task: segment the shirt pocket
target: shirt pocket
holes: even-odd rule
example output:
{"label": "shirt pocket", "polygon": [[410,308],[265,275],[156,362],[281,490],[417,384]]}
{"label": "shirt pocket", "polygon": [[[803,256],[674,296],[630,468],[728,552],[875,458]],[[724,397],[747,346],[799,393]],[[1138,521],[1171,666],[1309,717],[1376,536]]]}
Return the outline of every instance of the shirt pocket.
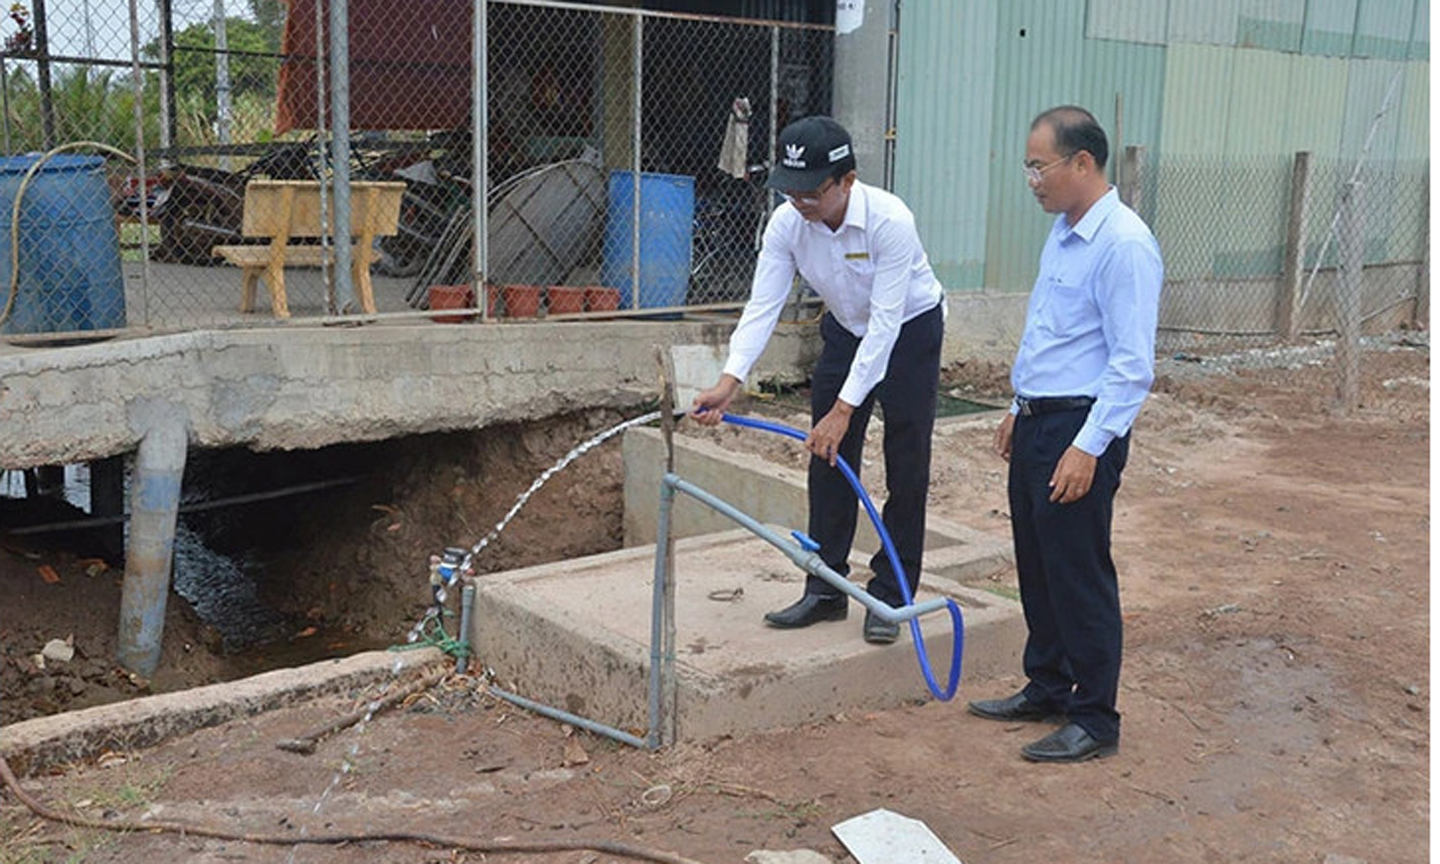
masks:
{"label": "shirt pocket", "polygon": [[875,264],[872,258],[867,255],[863,257],[848,257],[844,258],[843,275],[851,285],[867,290],[872,287],[875,271]]}
{"label": "shirt pocket", "polygon": [[1039,325],[1048,332],[1061,336],[1070,335],[1086,330],[1091,326],[1095,317],[1094,304],[1089,292],[1085,285],[1051,276],[1046,287],[1043,302],[1037,312]]}

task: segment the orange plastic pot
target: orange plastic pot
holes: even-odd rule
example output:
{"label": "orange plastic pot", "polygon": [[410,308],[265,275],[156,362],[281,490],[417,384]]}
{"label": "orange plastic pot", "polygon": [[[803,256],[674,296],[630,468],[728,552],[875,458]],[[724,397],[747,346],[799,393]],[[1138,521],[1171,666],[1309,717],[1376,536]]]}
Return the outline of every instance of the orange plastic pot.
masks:
{"label": "orange plastic pot", "polygon": [[[429,309],[433,311],[466,309],[474,310],[474,295],[470,285],[433,285],[428,288]],[[433,315],[432,320],[439,323],[463,323],[472,316],[468,315]]]}
{"label": "orange plastic pot", "polygon": [[584,290],[586,308],[591,311],[615,311],[619,309],[621,293],[619,289],[600,286],[586,286]]}
{"label": "orange plastic pot", "polygon": [[560,286],[552,286],[547,289],[547,307],[549,314],[571,314],[583,312],[585,307],[585,289],[580,287]]}
{"label": "orange plastic pot", "polygon": [[532,318],[537,316],[541,305],[542,297],[542,286],[528,285],[506,285],[501,288],[507,316],[514,318]]}

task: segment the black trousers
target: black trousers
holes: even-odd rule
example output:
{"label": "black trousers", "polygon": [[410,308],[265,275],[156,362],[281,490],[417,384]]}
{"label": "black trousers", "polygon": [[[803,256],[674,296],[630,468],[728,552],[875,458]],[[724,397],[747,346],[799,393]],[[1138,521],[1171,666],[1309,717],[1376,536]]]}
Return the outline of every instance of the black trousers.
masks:
{"label": "black trousers", "polygon": [[[895,546],[912,593],[918,585],[922,561],[933,427],[935,418],[944,318],[940,305],[903,325],[889,359],[885,377],[855,410],[839,452],[859,477],[866,429],[877,398],[883,411],[887,495],[881,518]],[[859,514],[858,496],[838,468],[812,455],[808,469],[809,536],[819,543],[822,560],[836,572],[848,576],[850,555]],[[826,313],[821,319],[822,351],[811,381],[812,425],[831,410],[845,381],[860,341]],[[884,548],[870,560],[874,576],[866,586],[869,593],[895,607],[904,601]],[[807,576],[806,594],[833,596],[836,590],[817,577]]]}
{"label": "black trousers", "polygon": [[1111,555],[1113,503],[1128,455],[1129,435],[1112,440],[1098,460],[1092,488],[1084,497],[1067,505],[1049,502],[1049,480],[1059,459],[1085,421],[1087,408],[1015,418],[1008,486],[1019,588],[1029,635],[1024,652],[1024,668],[1029,680],[1023,692],[1029,700],[1057,708],[1099,741],[1118,741],[1120,717],[1115,709],[1122,652],[1122,623],[1116,571]]}

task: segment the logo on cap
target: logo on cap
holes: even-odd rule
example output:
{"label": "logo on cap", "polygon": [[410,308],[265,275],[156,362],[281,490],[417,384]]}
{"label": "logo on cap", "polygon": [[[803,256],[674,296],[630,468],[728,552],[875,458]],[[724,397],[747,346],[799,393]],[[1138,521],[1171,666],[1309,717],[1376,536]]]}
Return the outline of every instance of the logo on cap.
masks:
{"label": "logo on cap", "polygon": [[829,151],[828,156],[828,161],[833,164],[850,155],[850,146],[846,144]]}
{"label": "logo on cap", "polygon": [[802,159],[805,149],[804,145],[792,144],[787,144],[785,149],[786,153],[785,157],[781,160],[783,165],[787,167],[803,169],[807,167],[806,162]]}

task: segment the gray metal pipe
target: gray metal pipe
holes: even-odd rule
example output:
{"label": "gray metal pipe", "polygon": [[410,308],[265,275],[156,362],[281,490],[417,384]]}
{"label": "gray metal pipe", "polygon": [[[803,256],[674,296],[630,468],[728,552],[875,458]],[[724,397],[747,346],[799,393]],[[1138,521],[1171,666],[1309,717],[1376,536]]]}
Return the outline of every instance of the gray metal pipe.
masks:
{"label": "gray metal pipe", "polygon": [[665,585],[670,578],[670,547],[673,541],[670,523],[675,492],[672,487],[662,484],[657,522],[657,547],[653,580],[648,713],[649,724],[647,742],[651,750],[661,746],[660,731],[662,725],[661,706],[661,695],[666,689],[667,666],[674,662],[672,657],[669,664],[662,655],[663,635],[665,631]]}
{"label": "gray metal pipe", "polygon": [[[348,36],[349,8],[347,0],[330,0],[330,57],[331,147],[335,268],[332,274],[336,288],[337,311],[343,314],[361,312],[355,297],[352,270],[353,255],[351,238],[350,139],[349,44]],[[362,255],[368,255],[370,250],[362,250]]]}
{"label": "gray metal pipe", "polygon": [[493,686],[486,688],[491,693],[524,709],[600,734],[641,749],[649,747],[646,741],[623,731],[559,709],[536,702]]}
{"label": "gray metal pipe", "polygon": [[459,633],[460,653],[457,659],[456,674],[466,674],[472,643],[470,636],[476,589],[474,585],[466,583],[462,590],[462,608]]}
{"label": "gray metal pipe", "polygon": [[135,460],[130,503],[131,516],[120,610],[118,662],[126,669],[145,678],[151,677],[159,665],[183,472],[187,456],[188,424],[182,407],[166,403],[150,403],[133,409],[132,422],[145,428]]}
{"label": "gray metal pipe", "polygon": [[878,617],[888,622],[900,623],[946,607],[946,598],[940,598],[899,608],[893,607],[874,597],[826,565],[818,553],[803,548],[798,543],[786,538],[723,500],[672,473],[667,473],[662,479],[662,487],[671,487],[693,497],[741,525],[780,550],[805,572],[817,576],[863,605]]}
{"label": "gray metal pipe", "polygon": [[488,190],[488,2],[475,2],[472,25],[472,86],[474,94],[472,105],[472,158],[473,244],[474,248],[472,282],[477,303],[483,318],[493,317],[495,310],[489,308],[488,273]]}

